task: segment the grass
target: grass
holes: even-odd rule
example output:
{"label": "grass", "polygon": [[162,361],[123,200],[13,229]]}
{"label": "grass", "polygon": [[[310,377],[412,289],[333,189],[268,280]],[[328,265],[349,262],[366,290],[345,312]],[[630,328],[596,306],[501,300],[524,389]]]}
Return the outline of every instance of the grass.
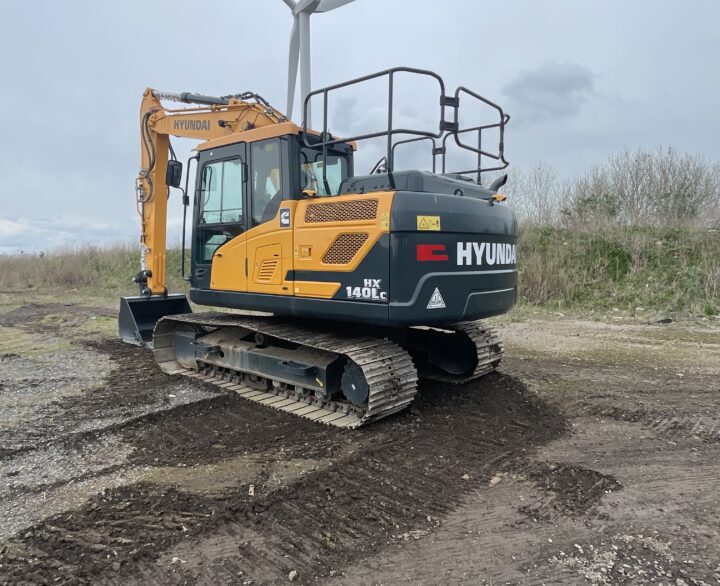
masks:
{"label": "grass", "polygon": [[617,309],[630,312],[650,310],[674,314],[717,315],[720,310],[720,231],[691,228],[618,227],[599,230],[572,230],[548,227],[526,227],[521,232],[518,256],[520,264],[520,296],[524,303],[571,309]]}
{"label": "grass", "polygon": [[[583,312],[588,311],[658,312],[676,315],[717,315],[720,311],[720,231],[695,228],[618,227],[589,230],[577,230],[540,226],[525,226],[520,230],[518,250],[521,306]],[[0,292],[40,295],[72,292],[80,298],[99,297],[115,300],[118,295],[136,294],[138,288],[130,281],[139,268],[138,249],[127,244],[109,247],[86,247],[55,252],[42,257],[29,255],[0,256]],[[168,253],[168,289],[172,292],[187,292],[187,283],[180,279],[180,251],[171,249]]]}
{"label": "grass", "polygon": [[[26,254],[7,256],[0,256],[0,291],[16,293],[29,292],[35,293],[76,292],[88,295],[123,295],[136,294],[138,289],[131,279],[139,270],[139,252],[136,247],[124,244],[105,247],[88,246],[62,250],[41,256]],[[167,257],[167,272],[168,290],[176,292],[187,292],[187,283],[180,278],[180,264],[181,256],[179,250],[169,250]]]}

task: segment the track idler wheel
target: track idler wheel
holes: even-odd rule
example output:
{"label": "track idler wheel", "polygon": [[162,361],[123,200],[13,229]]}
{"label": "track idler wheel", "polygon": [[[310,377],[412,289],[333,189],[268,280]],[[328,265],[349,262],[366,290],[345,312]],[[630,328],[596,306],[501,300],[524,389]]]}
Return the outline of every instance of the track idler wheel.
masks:
{"label": "track idler wheel", "polygon": [[361,368],[353,362],[349,362],[346,366],[341,379],[341,388],[344,395],[353,405],[360,406],[366,406],[368,401],[369,391],[369,385]]}

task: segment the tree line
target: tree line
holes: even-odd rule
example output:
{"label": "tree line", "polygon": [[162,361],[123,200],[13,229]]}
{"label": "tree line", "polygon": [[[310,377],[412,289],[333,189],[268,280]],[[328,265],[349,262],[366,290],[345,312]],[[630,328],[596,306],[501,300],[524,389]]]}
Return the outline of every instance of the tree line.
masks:
{"label": "tree line", "polygon": [[666,148],[624,150],[579,176],[569,179],[562,179],[557,169],[546,163],[540,163],[529,169],[513,169],[509,174],[508,183],[503,190],[507,195],[521,222],[536,225],[561,226],[571,228],[607,226],[681,226],[720,227],[720,163],[710,161],[702,156],[677,152],[674,148]]}

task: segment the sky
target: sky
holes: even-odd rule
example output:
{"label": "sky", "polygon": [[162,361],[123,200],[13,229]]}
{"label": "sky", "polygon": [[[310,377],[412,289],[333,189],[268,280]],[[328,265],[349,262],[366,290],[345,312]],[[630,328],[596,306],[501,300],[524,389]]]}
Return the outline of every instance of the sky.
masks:
{"label": "sky", "polygon": [[[526,168],[543,161],[567,177],[580,173],[623,148],[667,146],[720,161],[720,66],[720,3],[716,0],[504,0],[359,0],[333,11],[312,16],[312,86],[317,88],[398,65],[434,70],[444,78],[448,93],[462,84],[500,104],[512,117],[506,134],[506,155],[512,168]],[[140,158],[138,110],[144,88],[222,95],[250,90],[261,94],[282,111],[286,108],[288,39],[293,20],[283,0],[124,0],[120,2],[89,0],[37,0],[33,2],[0,1],[0,252],[39,251],[78,245],[134,241],[140,228],[134,202],[134,183]],[[366,129],[383,120],[384,85],[340,95],[330,110],[329,128],[341,134]],[[419,125],[436,123],[436,87],[409,81],[395,95],[398,120]],[[180,195],[170,197],[169,240],[177,242],[181,221]],[[358,153],[357,172],[368,171],[380,150],[371,144],[365,154]],[[175,140],[181,161],[191,155],[192,140]]]}

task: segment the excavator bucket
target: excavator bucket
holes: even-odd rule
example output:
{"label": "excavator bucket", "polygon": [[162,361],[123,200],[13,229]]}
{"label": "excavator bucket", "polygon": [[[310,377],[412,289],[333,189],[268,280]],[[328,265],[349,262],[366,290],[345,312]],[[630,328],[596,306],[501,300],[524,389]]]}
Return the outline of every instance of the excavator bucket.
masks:
{"label": "excavator bucket", "polygon": [[118,321],[120,337],[124,342],[137,345],[151,345],[155,325],[159,319],[168,315],[193,313],[185,294],[176,294],[164,296],[153,296],[149,297],[143,296],[121,297]]}

